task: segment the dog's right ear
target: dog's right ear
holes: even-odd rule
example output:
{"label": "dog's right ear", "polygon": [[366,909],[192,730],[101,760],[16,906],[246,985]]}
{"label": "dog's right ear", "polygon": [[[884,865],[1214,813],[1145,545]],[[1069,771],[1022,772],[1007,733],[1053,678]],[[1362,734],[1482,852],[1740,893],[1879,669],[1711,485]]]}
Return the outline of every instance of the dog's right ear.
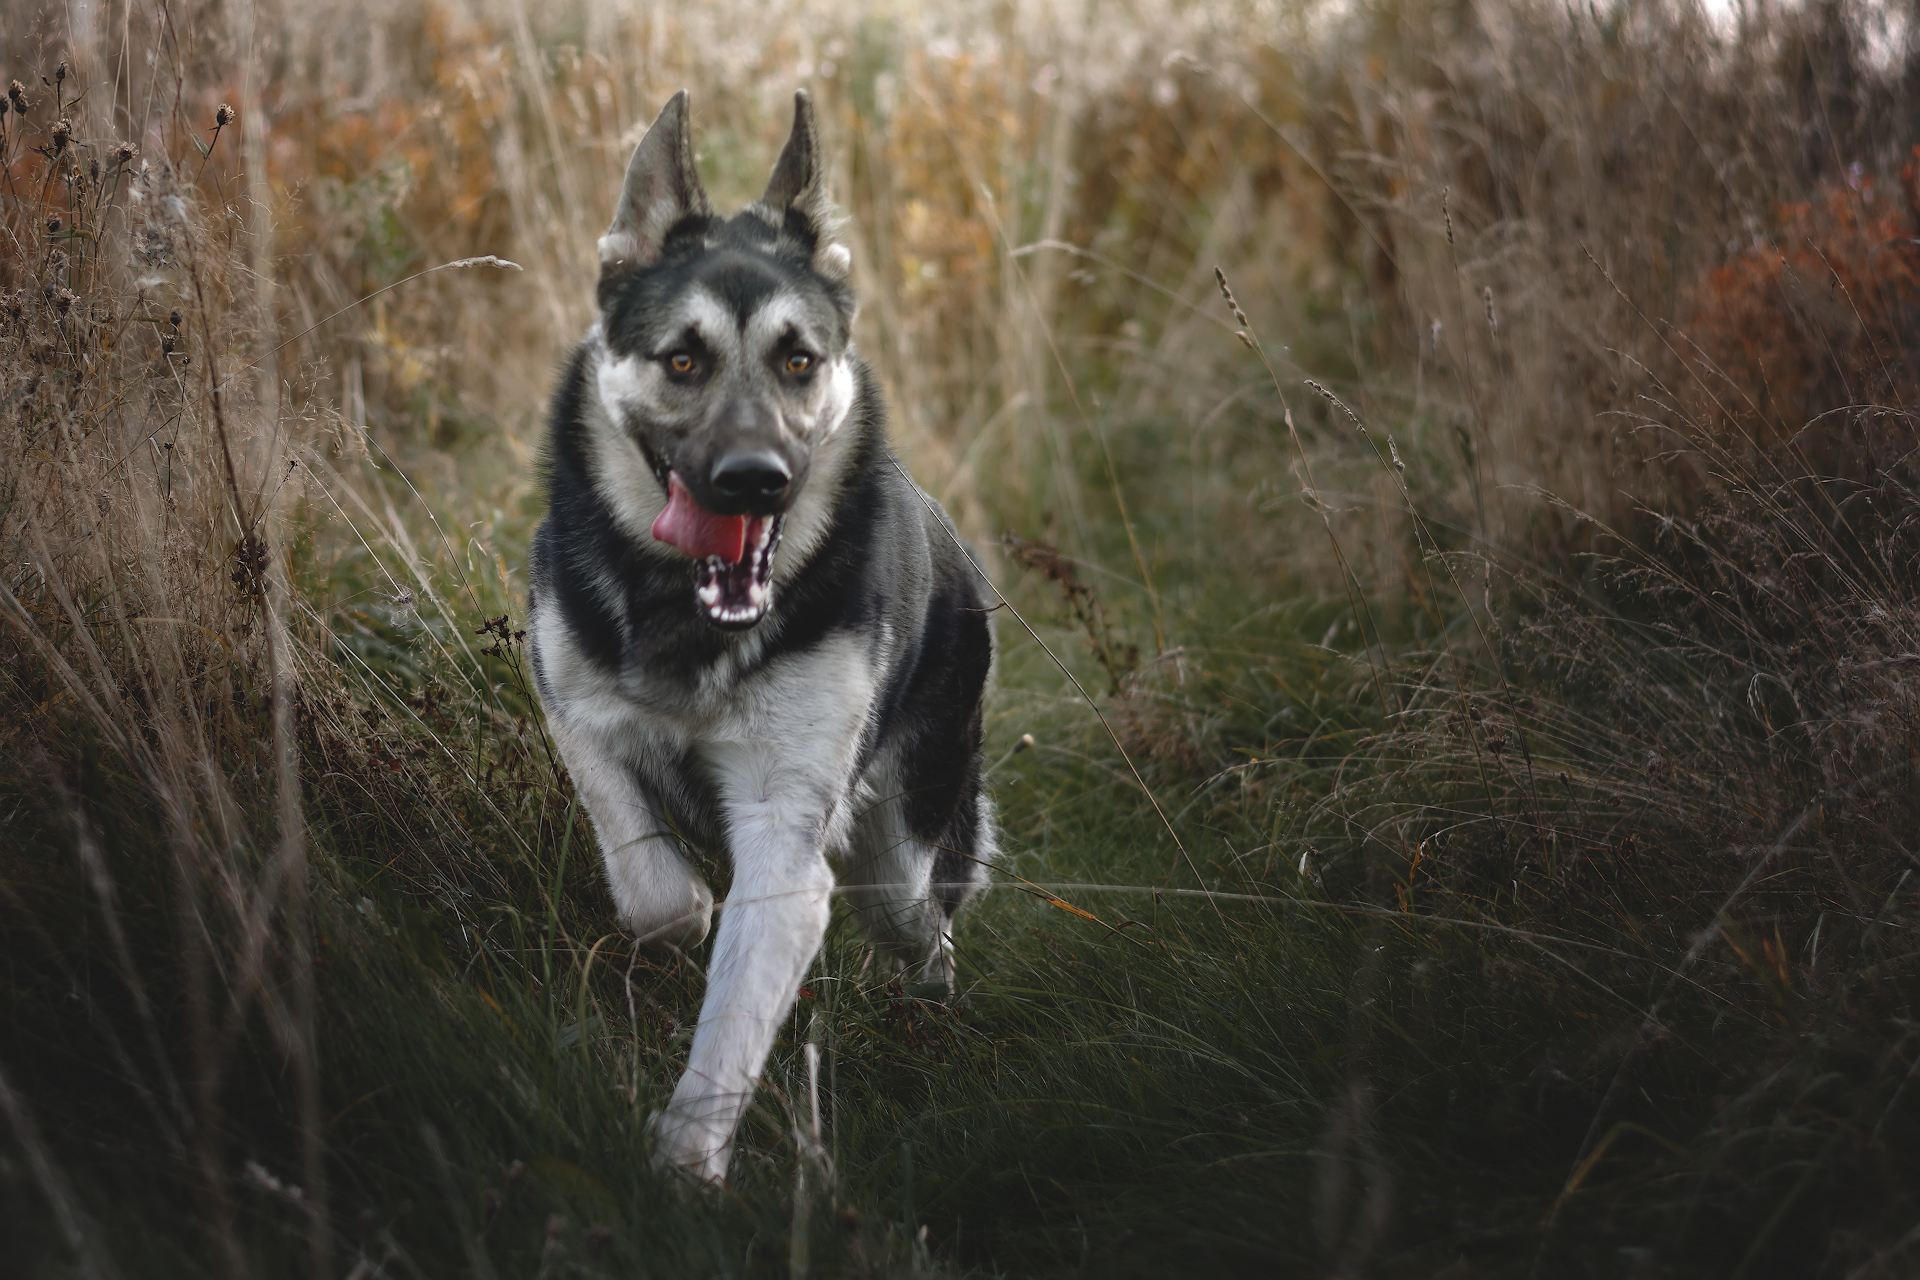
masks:
{"label": "dog's right ear", "polygon": [[636,148],[627,169],[621,194],[609,230],[598,242],[601,267],[598,296],[603,312],[613,289],[625,276],[656,261],[669,231],[686,216],[711,216],[711,207],[696,170],[690,132],[689,94],[683,89],[674,94]]}

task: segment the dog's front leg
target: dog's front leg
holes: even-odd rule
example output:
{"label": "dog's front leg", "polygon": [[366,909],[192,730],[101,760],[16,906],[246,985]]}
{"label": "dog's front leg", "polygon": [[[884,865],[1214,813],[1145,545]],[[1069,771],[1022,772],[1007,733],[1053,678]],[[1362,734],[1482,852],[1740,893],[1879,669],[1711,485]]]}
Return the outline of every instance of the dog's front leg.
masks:
{"label": "dog's front leg", "polygon": [[576,723],[563,714],[550,714],[549,726],[595,828],[606,873],[621,925],[645,945],[689,949],[707,937],[713,901],[710,889],[678,850],[676,840],[653,800],[640,785],[637,768],[607,740],[610,735]]}
{"label": "dog's front leg", "polygon": [[661,1155],[709,1181],[725,1178],[735,1129],[746,1110],[780,1024],[794,1004],[805,969],[819,949],[828,923],[833,876],[820,851],[764,831],[735,841],[736,873],[723,909],[709,973],[709,984],[690,1052],[689,1064],[658,1127]]}
{"label": "dog's front leg", "polygon": [[660,1155],[710,1181],[725,1179],[735,1127],[747,1108],[780,1024],[794,1004],[805,969],[818,952],[828,924],[834,878],[825,855],[844,843],[860,737],[868,717],[874,679],[861,651],[851,644],[827,647],[789,669],[788,675],[726,741],[707,743],[702,751],[718,785],[729,834],[734,879],[722,912],[705,996],[686,1071],[657,1130]]}

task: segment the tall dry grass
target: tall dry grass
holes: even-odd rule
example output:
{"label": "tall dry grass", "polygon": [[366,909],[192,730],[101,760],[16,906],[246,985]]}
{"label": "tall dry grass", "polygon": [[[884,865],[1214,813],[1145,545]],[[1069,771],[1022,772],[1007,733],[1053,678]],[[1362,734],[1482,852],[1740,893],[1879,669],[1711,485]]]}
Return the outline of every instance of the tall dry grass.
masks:
{"label": "tall dry grass", "polygon": [[[156,1132],[195,1180],[213,1251],[226,1271],[239,1271],[224,1096],[248,1027],[263,1026],[294,1085],[315,1269],[328,1270],[306,833],[295,709],[303,687],[283,541],[300,421],[275,384],[266,209],[250,204],[237,150],[259,161],[259,130],[237,122],[225,103],[197,112],[157,76],[138,87],[86,45],[71,46],[29,87],[14,79],[6,125],[4,416],[5,473],[0,532],[7,549],[5,717],[12,811],[6,879],[14,926],[38,934],[46,965],[20,983],[12,998],[30,1004],[49,983],[69,982]],[[10,1120],[85,1271],[110,1272],[84,1208],[64,1185],[27,1097],[1,1083]],[[158,927],[171,936],[169,967],[149,968],[136,935]],[[46,894],[83,885],[90,900],[46,911]],[[74,931],[105,931],[98,954],[75,953]],[[53,847],[72,852],[81,881],[44,856]],[[111,986],[95,998],[87,976],[94,965]]]}
{"label": "tall dry grass", "polygon": [[[4,116],[0,443],[3,878],[12,980],[0,1100],[26,1175],[0,1170],[83,1274],[133,1270],[100,1188],[127,1192],[129,1231],[180,1216],[166,1270],[485,1269],[492,1248],[551,1271],[599,1258],[607,1239],[535,1206],[644,1204],[679,1257],[731,1269],[740,1238],[810,1238],[790,1200],[786,1120],[756,1116],[738,1205],[687,1211],[582,1133],[635,1152],[698,982],[622,949],[517,657],[541,403],[556,353],[589,322],[593,253],[628,151],[667,93],[692,86],[703,175],[722,206],[757,195],[796,83],[820,102],[864,302],[858,339],[887,382],[903,453],[982,545],[1008,549],[1003,582],[1090,686],[1187,841],[1178,860],[1050,663],[1011,637],[995,724],[1017,874],[1243,892],[1247,917],[1143,909],[1104,945],[1059,936],[1058,898],[990,918],[1012,1013],[988,1027],[856,996],[822,1008],[846,1067],[844,1194],[867,1215],[812,1257],[854,1275],[927,1265],[903,1125],[941,1159],[942,1204],[1016,1222],[958,1257],[1093,1266],[1057,1241],[1157,1125],[1152,1167],[1210,1193],[1167,1218],[1241,1204],[1218,1171],[1317,1151],[1319,1173],[1245,1185],[1316,1198],[1316,1226],[1206,1235],[1204,1257],[1314,1258],[1344,1274],[1438,1262],[1455,1245],[1512,1274],[1623,1240],[1738,1248],[1844,1274],[1894,1274],[1912,1255],[1903,1099],[1911,1049],[1912,581],[1915,56],[1899,16],[1864,3],[1754,9],[1729,25],[1692,6],[1064,6],[554,6],[459,4],[34,9],[2,46],[26,108]],[[1049,1167],[1066,1199],[955,1175],[981,1149],[1019,1170],[1033,1132],[997,1103],[1018,1080],[1047,1108],[1092,1117]],[[1459,1095],[1527,1154],[1502,1167],[1454,1115]],[[574,1155],[529,1174],[494,1158],[534,1140]],[[1420,1173],[1453,1160],[1512,1177],[1462,1189]],[[942,1128],[900,1103],[924,1086],[962,1119]],[[103,1154],[117,1129],[142,1135],[123,1176]],[[1214,267],[1224,264],[1243,316],[1220,305]],[[446,1221],[408,1228],[415,1195]]]}

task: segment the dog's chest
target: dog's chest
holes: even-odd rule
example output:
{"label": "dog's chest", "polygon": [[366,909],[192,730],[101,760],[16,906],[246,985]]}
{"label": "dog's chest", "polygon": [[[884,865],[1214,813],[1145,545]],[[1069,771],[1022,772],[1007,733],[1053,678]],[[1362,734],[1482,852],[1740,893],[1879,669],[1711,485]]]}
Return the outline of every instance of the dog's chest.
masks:
{"label": "dog's chest", "polygon": [[[722,658],[690,670],[629,663],[612,673],[589,664],[551,663],[548,669],[569,668],[572,679],[553,680],[552,695],[576,724],[591,719],[689,840],[719,854],[727,843],[728,814],[750,805],[771,804],[794,810],[794,821],[822,830],[833,826],[870,751],[875,703],[886,676],[885,660],[868,637],[842,631],[797,651],[764,651],[750,644],[731,647]],[[541,636],[551,651],[567,649],[570,635]]]}

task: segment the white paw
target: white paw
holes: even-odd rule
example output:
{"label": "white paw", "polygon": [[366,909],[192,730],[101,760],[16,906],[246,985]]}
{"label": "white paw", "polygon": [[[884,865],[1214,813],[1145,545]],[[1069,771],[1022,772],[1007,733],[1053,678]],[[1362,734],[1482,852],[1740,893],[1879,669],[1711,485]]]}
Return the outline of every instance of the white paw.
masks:
{"label": "white paw", "polygon": [[917,969],[911,970],[907,985],[909,993],[924,999],[946,1000],[951,993],[957,972],[950,937],[943,932],[937,939],[932,953]]}
{"label": "white paw", "polygon": [[699,885],[694,905],[686,913],[662,922],[655,917],[644,921],[622,916],[621,923],[641,945],[685,951],[697,946],[706,938],[710,930],[714,904],[711,892],[705,885]]}
{"label": "white paw", "polygon": [[655,1114],[650,1125],[654,1140],[653,1158],[660,1166],[687,1174],[703,1182],[724,1186],[731,1153],[731,1135],[716,1133],[711,1125],[672,1109]]}

